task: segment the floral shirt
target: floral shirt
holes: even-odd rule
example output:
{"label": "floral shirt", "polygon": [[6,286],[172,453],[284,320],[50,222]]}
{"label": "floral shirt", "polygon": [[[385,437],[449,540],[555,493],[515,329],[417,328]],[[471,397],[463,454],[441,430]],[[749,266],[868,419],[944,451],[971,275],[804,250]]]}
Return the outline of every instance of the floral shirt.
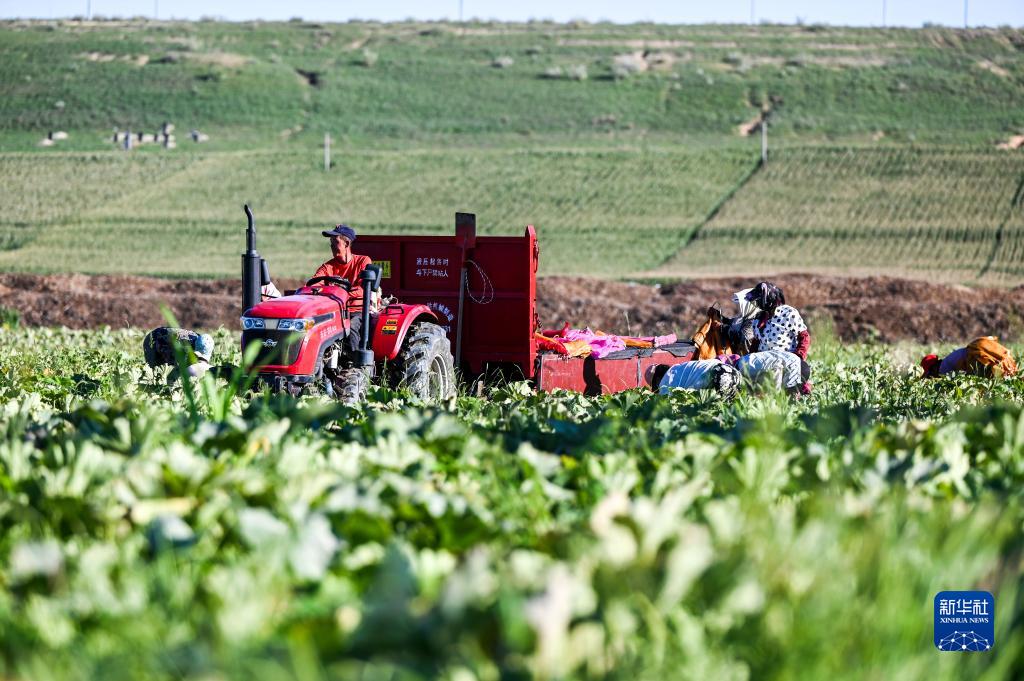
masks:
{"label": "floral shirt", "polygon": [[788,305],[781,305],[776,309],[774,314],[763,326],[758,324],[755,329],[755,334],[759,341],[759,351],[780,350],[787,352],[796,352],[799,334],[807,328],[799,312],[794,308]]}

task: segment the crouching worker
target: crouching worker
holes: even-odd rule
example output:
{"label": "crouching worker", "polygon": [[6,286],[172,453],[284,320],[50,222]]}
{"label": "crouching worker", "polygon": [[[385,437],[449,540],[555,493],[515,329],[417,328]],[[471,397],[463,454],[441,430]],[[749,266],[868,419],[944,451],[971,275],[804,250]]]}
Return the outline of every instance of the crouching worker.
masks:
{"label": "crouching worker", "polygon": [[171,366],[175,368],[168,378],[168,383],[178,379],[178,367],[174,344],[185,354],[188,365],[186,372],[190,377],[200,377],[210,369],[210,363],[214,347],[213,338],[208,334],[199,334],[193,331],[168,327],[159,327],[149,332],[142,341],[145,360],[149,367]]}
{"label": "crouching worker", "polygon": [[661,394],[666,394],[674,388],[689,390],[711,389],[726,399],[734,399],[741,379],[736,368],[717,359],[707,359],[668,365],[661,364],[648,367],[645,376],[647,383]]}
{"label": "crouching worker", "polygon": [[959,348],[941,359],[935,354],[926,355],[920,363],[924,371],[923,378],[933,378],[956,372],[966,373],[988,378],[1013,377],[1017,372],[1017,366],[1010,350],[999,343],[996,337],[987,336],[977,338],[964,347]]}
{"label": "crouching worker", "polygon": [[781,389],[792,395],[803,394],[803,387],[810,379],[810,367],[802,358],[794,353],[777,350],[769,350],[750,354],[737,359],[736,366],[740,373],[748,382],[757,387]]}
{"label": "crouching worker", "polygon": [[[798,310],[787,304],[782,289],[769,282],[763,281],[745,293],[744,299],[753,304],[759,311],[756,317],[757,322],[754,328],[756,351],[778,350],[796,354],[801,360],[806,361],[811,341],[809,331]],[[800,388],[801,394],[810,394],[811,388],[810,382],[805,380]]]}

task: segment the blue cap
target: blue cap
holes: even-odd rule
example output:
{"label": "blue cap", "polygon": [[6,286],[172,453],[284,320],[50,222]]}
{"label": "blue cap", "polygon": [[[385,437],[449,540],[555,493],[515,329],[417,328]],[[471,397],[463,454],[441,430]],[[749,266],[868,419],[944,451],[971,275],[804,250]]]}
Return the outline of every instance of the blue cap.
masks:
{"label": "blue cap", "polygon": [[338,224],[333,229],[321,231],[324,237],[333,237],[338,236],[347,238],[350,242],[354,242],[356,238],[356,233],[354,229],[345,224]]}

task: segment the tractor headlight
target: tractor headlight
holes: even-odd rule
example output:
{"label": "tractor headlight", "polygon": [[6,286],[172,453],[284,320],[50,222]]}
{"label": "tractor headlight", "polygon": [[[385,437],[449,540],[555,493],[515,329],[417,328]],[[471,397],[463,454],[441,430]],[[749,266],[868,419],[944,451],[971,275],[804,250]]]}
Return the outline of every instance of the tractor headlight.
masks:
{"label": "tractor headlight", "polygon": [[244,330],[259,329],[265,329],[265,321],[263,318],[249,317],[245,317],[241,317],[242,326]]}
{"label": "tractor headlight", "polygon": [[315,323],[313,319],[305,318],[300,319],[280,319],[278,322],[278,330],[283,331],[306,331],[314,326]]}

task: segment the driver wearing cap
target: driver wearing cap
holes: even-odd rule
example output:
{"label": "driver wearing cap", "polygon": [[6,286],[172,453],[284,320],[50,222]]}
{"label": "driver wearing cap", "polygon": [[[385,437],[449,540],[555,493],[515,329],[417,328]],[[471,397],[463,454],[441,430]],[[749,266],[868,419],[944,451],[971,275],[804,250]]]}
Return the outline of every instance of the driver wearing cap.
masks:
{"label": "driver wearing cap", "polygon": [[356,238],[356,231],[346,224],[338,224],[332,229],[322,231],[323,236],[329,238],[333,257],[321,265],[315,272],[314,277],[329,276],[344,278],[350,282],[351,288],[349,294],[350,306],[361,307],[363,292],[359,276],[362,271],[372,262],[370,257],[363,255],[357,255],[352,252],[352,244]]}
{"label": "driver wearing cap", "polygon": [[[316,270],[314,277],[329,276],[347,279],[351,286],[349,293],[349,311],[357,310],[363,307],[363,289],[359,275],[372,261],[370,257],[363,255],[357,255],[352,252],[352,243],[356,237],[355,230],[348,225],[338,224],[332,229],[323,231],[322,235],[329,238],[333,257],[324,263]],[[353,351],[358,350],[362,329],[362,316],[354,313],[350,318],[350,332],[347,342],[348,350]],[[379,302],[379,291],[371,298],[371,312],[373,312]]]}

